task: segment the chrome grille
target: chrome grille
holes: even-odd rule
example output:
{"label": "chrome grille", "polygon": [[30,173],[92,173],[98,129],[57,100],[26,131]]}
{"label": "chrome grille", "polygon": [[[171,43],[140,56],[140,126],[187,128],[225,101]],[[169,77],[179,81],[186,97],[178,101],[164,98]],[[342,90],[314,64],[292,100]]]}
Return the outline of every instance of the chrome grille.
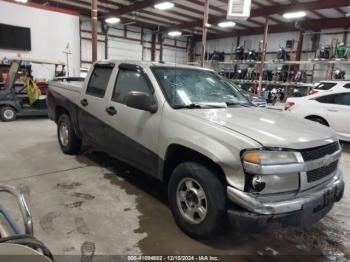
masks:
{"label": "chrome grille", "polygon": [[336,171],[338,165],[338,161],[336,161],[334,162],[328,166],[324,166],[320,168],[312,170],[308,172],[307,173],[307,181],[308,183],[312,183],[319,180],[324,178]]}
{"label": "chrome grille", "polygon": [[339,149],[339,144],[338,142],[334,142],[334,143],[319,147],[308,149],[300,151],[305,162],[306,161],[310,161],[322,158],[326,156],[326,155],[330,155],[338,151]]}

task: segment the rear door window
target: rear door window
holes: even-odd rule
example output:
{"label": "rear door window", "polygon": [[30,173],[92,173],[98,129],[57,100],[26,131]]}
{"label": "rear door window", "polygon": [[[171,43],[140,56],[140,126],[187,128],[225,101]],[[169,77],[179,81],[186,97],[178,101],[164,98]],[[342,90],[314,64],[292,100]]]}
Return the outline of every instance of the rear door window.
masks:
{"label": "rear door window", "polygon": [[335,99],[335,95],[327,95],[323,96],[316,98],[316,102],[317,101],[321,103],[329,104],[333,104]]}
{"label": "rear door window", "polygon": [[105,94],[111,74],[113,70],[113,66],[109,65],[95,65],[95,67],[92,74],[91,75],[86,92],[87,95],[95,96],[96,97],[103,98]]}
{"label": "rear door window", "polygon": [[342,87],[349,89],[350,89],[350,83],[346,84]]}
{"label": "rear door window", "polygon": [[350,93],[341,93],[336,95],[334,100],[334,104],[341,105],[350,106]]}
{"label": "rear door window", "polygon": [[323,82],[325,83],[320,83],[316,88],[316,89],[323,90],[329,90],[335,86],[336,86],[336,83],[329,83]]}

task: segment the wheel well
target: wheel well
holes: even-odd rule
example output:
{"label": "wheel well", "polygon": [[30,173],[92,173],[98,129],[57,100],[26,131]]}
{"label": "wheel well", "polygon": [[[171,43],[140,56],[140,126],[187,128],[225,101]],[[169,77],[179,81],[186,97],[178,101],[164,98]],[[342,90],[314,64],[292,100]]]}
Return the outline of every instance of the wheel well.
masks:
{"label": "wheel well", "polygon": [[315,119],[316,118],[321,120],[325,122],[324,123],[328,126],[329,126],[329,124],[327,120],[320,116],[316,115],[311,115],[304,118],[308,120]]}
{"label": "wheel well", "polygon": [[14,109],[14,110],[17,114],[18,111],[15,107],[9,104],[0,104],[0,109],[4,107],[12,107],[10,108]]}
{"label": "wheel well", "polygon": [[68,114],[66,115],[70,116],[69,111],[64,108],[60,106],[57,106],[55,112],[55,121],[57,124],[59,117],[63,114]]}
{"label": "wheel well", "polygon": [[192,161],[200,163],[204,165],[214,171],[218,176],[218,177],[225,186],[227,183],[225,175],[221,167],[211,159],[204,155],[196,151],[186,147],[177,144],[173,144],[168,147],[165,159],[164,167],[163,172],[164,183],[168,183],[173,170],[181,163],[187,161]]}

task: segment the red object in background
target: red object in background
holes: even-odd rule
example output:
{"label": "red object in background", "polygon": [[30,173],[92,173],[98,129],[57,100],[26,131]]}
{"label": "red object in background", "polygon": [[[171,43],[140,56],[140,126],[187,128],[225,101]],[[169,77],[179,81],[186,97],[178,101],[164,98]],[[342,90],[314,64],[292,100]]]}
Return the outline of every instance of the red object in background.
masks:
{"label": "red object in background", "polygon": [[37,85],[40,90],[42,95],[46,95],[47,93],[48,88],[48,84],[46,83],[37,83]]}
{"label": "red object in background", "polygon": [[6,82],[8,78],[8,73],[2,73],[2,78],[4,82]]}
{"label": "red object in background", "polygon": [[288,109],[294,106],[296,104],[293,102],[287,102],[287,107]]}
{"label": "red object in background", "polygon": [[309,94],[312,95],[318,93],[318,90],[311,89],[313,90],[310,90]]}

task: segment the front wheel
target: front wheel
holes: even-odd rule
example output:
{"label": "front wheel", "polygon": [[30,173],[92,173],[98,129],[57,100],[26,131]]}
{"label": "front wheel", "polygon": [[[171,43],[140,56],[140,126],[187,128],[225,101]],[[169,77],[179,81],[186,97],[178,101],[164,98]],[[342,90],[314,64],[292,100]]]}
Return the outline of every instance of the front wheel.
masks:
{"label": "front wheel", "polygon": [[64,114],[59,117],[57,128],[58,140],[62,151],[66,154],[75,154],[79,152],[81,148],[82,142],[76,135],[72,124],[70,119],[68,115]]}
{"label": "front wheel", "polygon": [[13,107],[9,106],[2,106],[0,110],[0,117],[2,121],[7,122],[13,121],[16,120],[16,111]]}
{"label": "front wheel", "polygon": [[196,162],[185,162],[178,165],[173,172],[170,179],[168,189],[169,203],[175,220],[177,224],[185,233],[194,238],[207,238],[218,234],[225,229],[227,224],[226,205],[226,189],[219,179],[217,174],[214,170]]}

